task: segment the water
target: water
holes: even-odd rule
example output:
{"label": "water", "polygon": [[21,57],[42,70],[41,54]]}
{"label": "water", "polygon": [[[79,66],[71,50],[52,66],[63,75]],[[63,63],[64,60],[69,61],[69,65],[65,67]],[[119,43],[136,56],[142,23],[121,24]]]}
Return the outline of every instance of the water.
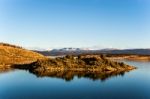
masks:
{"label": "water", "polygon": [[112,76],[104,80],[100,79],[92,79],[88,77],[79,77],[75,76],[70,80],[66,80],[63,78],[52,76],[54,77],[38,77],[35,75],[24,70],[17,70],[1,73],[0,74],[0,99],[150,99],[150,62],[138,62],[124,61],[127,63],[135,66],[139,68],[136,70],[131,71],[121,75],[116,76]]}

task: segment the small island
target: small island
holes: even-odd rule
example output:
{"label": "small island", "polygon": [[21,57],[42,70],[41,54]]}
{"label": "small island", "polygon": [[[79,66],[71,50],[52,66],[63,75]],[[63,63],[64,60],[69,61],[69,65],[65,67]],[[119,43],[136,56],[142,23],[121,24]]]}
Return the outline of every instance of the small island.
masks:
{"label": "small island", "polygon": [[107,74],[105,75],[112,74],[118,74],[122,72],[130,71],[131,70],[136,69],[136,67],[125,64],[122,62],[118,62],[110,60],[105,57],[105,55],[69,55],[61,57],[51,58],[49,58],[36,52],[30,51],[18,46],[8,44],[4,43],[0,43],[0,68],[1,70],[14,69],[24,69],[28,70],[33,73],[38,75],[39,76],[48,76],[50,73],[55,72],[64,72],[69,71],[76,72],[76,74],[81,73],[81,72],[83,73],[90,74],[88,73],[95,74],[93,73]]}

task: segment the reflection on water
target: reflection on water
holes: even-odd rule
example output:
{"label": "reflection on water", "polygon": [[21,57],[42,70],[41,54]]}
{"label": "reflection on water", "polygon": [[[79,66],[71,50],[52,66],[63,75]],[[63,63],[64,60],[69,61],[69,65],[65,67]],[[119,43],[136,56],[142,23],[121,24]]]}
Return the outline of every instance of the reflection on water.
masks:
{"label": "reflection on water", "polygon": [[13,71],[15,70],[11,68],[10,70],[10,68],[4,69],[5,68],[1,69],[0,67],[0,74],[5,73],[12,71]]}
{"label": "reflection on water", "polygon": [[68,70],[62,71],[53,71],[55,70],[51,71],[39,72],[34,72],[30,71],[30,73],[32,73],[36,75],[38,77],[50,77],[59,78],[63,79],[67,81],[70,81],[74,79],[74,77],[83,78],[81,77],[86,78],[88,78],[92,80],[100,80],[104,81],[109,78],[112,77],[116,76],[118,75],[123,76],[125,72],[121,71],[115,72],[102,72],[104,73],[96,72],[82,71],[72,71]]}
{"label": "reflection on water", "polygon": [[[97,72],[81,71],[75,71],[67,70],[61,71],[53,70],[38,72],[36,72],[29,70],[29,73],[36,75],[38,78],[45,77],[53,78],[57,78],[62,79],[66,81],[72,81],[75,77],[82,78],[86,78],[90,79],[94,81],[95,80],[99,80],[104,81],[108,79],[109,78],[117,76],[124,76],[125,72],[123,71],[118,71],[112,72],[108,71],[102,72]],[[13,69],[6,69],[4,70],[0,70],[0,73],[6,73],[12,71],[16,71]],[[28,71],[27,69],[26,71]]]}

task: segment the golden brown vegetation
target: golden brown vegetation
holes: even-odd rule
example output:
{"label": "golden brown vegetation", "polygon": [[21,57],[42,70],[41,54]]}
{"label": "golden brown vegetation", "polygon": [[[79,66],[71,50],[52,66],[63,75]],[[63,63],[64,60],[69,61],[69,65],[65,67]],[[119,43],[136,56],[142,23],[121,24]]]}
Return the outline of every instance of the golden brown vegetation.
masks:
{"label": "golden brown vegetation", "polygon": [[36,59],[44,58],[44,56],[40,54],[36,53],[32,51],[26,50],[18,46],[8,44],[4,43],[0,43],[0,66],[1,68],[4,64],[6,66],[14,64],[23,64],[32,62],[38,60]]}
{"label": "golden brown vegetation", "polygon": [[109,54],[105,56],[109,59],[116,60],[123,60],[121,59],[125,60],[136,61],[150,61],[150,55],[133,55],[123,54],[119,55],[118,53],[118,55],[114,54]]}
{"label": "golden brown vegetation", "polygon": [[[26,68],[27,66],[28,65],[28,67],[33,67],[29,69],[31,69],[31,70],[39,72],[55,70],[65,71],[64,70],[78,71],[82,71],[97,72],[115,71],[126,71],[130,70],[135,69],[135,67],[127,65],[122,62],[114,62],[107,59],[102,55],[94,55],[76,56],[68,55],[64,57],[60,57],[53,59],[45,59],[37,60],[37,61],[33,63],[35,64],[30,64],[25,65]],[[23,65],[20,67],[24,67]],[[33,66],[30,66],[31,65]]]}

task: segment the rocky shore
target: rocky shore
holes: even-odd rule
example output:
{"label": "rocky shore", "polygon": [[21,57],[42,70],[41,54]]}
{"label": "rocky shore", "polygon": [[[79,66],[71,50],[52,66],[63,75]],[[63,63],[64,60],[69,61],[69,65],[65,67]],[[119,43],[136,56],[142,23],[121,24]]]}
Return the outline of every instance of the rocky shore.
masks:
{"label": "rocky shore", "polygon": [[53,59],[48,58],[46,59],[41,59],[36,61],[29,64],[15,64],[11,66],[14,68],[25,69],[29,69],[31,71],[35,72],[39,72],[56,71],[64,71],[68,70],[73,71],[79,71],[98,72],[112,72],[125,71],[129,71],[137,68],[133,67],[135,66],[130,66],[121,62],[117,62],[111,61],[107,59],[102,55],[92,55],[74,56],[68,55],[70,56],[61,57]]}

